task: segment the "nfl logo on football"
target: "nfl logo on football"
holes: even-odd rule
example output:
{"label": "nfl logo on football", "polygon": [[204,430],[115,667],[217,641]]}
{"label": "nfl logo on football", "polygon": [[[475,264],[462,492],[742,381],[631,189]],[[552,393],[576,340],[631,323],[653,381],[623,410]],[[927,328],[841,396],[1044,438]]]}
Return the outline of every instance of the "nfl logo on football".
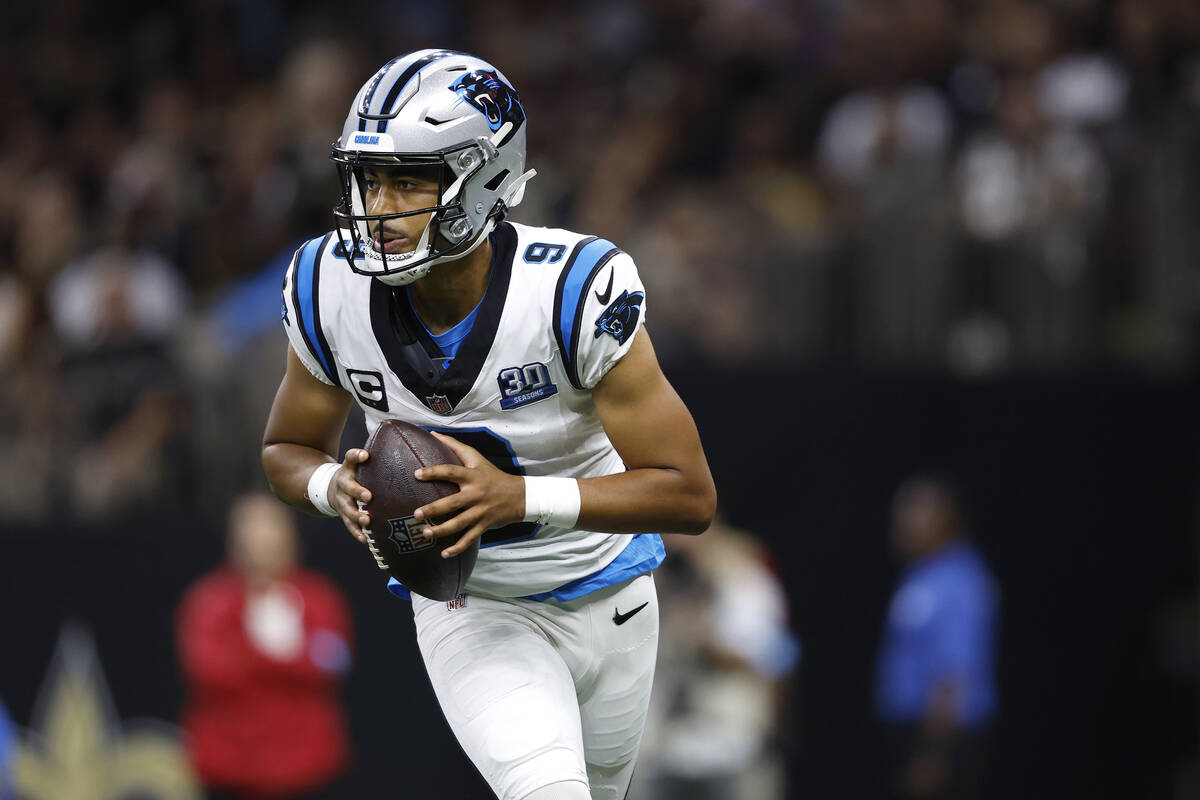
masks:
{"label": "nfl logo on football", "polygon": [[432,546],[433,541],[425,539],[420,533],[425,523],[413,517],[388,519],[390,531],[389,537],[396,545],[400,552],[409,553]]}

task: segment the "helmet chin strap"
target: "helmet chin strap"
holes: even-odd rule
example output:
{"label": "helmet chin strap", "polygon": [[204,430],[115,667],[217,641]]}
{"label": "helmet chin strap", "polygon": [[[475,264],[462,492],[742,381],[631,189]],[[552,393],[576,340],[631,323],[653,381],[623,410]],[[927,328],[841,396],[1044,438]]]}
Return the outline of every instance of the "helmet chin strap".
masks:
{"label": "helmet chin strap", "polygon": [[[489,217],[486,224],[480,233],[466,249],[441,256],[428,261],[429,266],[458,260],[470,254],[484,242],[495,228],[496,222],[495,217]],[[504,203],[508,208],[517,205],[523,197],[525,184],[537,174],[536,170],[530,169],[514,181],[505,195]],[[457,183],[451,188],[456,195],[459,187]],[[449,190],[446,196],[453,196]]]}
{"label": "helmet chin strap", "polygon": [[[403,286],[408,285],[422,278],[436,265],[453,261],[463,258],[475,250],[486,240],[495,227],[495,218],[489,219],[481,232],[469,246],[460,252],[451,253],[437,257],[399,273],[388,275],[376,275],[377,279],[390,286]],[[429,227],[426,233],[422,238],[422,245],[427,237]]]}
{"label": "helmet chin strap", "polygon": [[[430,260],[427,265],[431,266],[457,260],[467,256],[480,246],[488,237],[495,227],[496,221],[494,217],[489,217],[487,223],[471,244],[464,250],[447,254]],[[504,202],[507,207],[512,207],[520,203],[523,197],[525,184],[537,174],[536,170],[530,169],[514,181],[505,195]],[[442,200],[443,204],[447,204],[460,191],[464,173],[444,194]],[[426,236],[434,223],[432,219],[426,229]],[[425,235],[421,243],[425,243]]]}
{"label": "helmet chin strap", "polygon": [[475,250],[486,240],[495,227],[495,219],[490,217],[481,232],[470,245],[470,246],[460,252],[454,252],[432,259],[429,264],[434,265],[457,260],[466,256]]}
{"label": "helmet chin strap", "polygon": [[[483,228],[470,244],[463,250],[442,255],[393,275],[376,275],[378,279],[391,286],[402,286],[407,285],[425,276],[433,266],[458,260],[474,252],[489,236],[496,226],[496,217],[489,216]],[[432,249],[432,238],[437,227],[436,213],[427,224],[415,249],[399,258],[388,259],[386,252],[377,254],[385,265],[391,260],[401,262]],[[536,170],[530,169],[513,181],[502,199],[504,206],[510,208],[522,202],[526,183],[537,174]],[[440,205],[447,206],[460,193],[467,177],[473,173],[463,172],[440,196]],[[492,138],[491,143],[497,144],[511,127],[511,123],[506,123]]]}
{"label": "helmet chin strap", "polygon": [[[427,274],[433,262],[429,261],[392,274],[374,276],[379,280],[387,285],[398,287],[408,285]],[[411,258],[423,250],[427,250],[433,226],[433,220],[431,219],[413,251],[394,257],[389,260],[400,262]],[[374,253],[373,257],[380,259],[385,266],[389,263],[387,253]]]}
{"label": "helmet chin strap", "polygon": [[[484,227],[469,246],[460,252],[453,252],[434,258],[427,262],[427,267],[460,259],[471,253],[485,240],[495,227],[495,220],[490,217]],[[440,198],[442,206],[448,205],[458,196],[466,179],[470,173],[465,171],[447,188]],[[420,252],[423,247],[428,246],[437,219],[435,215],[427,225],[420,242],[414,252]],[[422,277],[428,269],[420,273]]]}

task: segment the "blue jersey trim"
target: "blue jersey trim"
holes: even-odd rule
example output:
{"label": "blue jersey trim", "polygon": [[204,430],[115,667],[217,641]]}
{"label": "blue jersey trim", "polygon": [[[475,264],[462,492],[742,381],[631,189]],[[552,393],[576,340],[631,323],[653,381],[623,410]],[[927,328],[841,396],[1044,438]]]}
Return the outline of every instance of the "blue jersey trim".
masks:
{"label": "blue jersey trim", "polygon": [[665,548],[659,534],[637,534],[615,559],[599,571],[561,586],[551,591],[527,596],[521,599],[540,601],[552,599],[560,602],[572,600],[651,571],[659,566],[665,558]]}
{"label": "blue jersey trim", "polygon": [[577,245],[559,279],[555,300],[555,336],[563,355],[568,376],[575,388],[582,388],[578,373],[577,362],[580,316],[587,299],[586,293],[599,270],[614,256],[621,252],[615,245],[604,239],[592,238]]}
{"label": "blue jersey trim", "polygon": [[336,370],[333,368],[334,360],[320,323],[319,296],[319,254],[330,237],[328,234],[324,238],[311,240],[304,246],[296,267],[295,280],[295,298],[296,308],[304,338],[313,354],[319,361],[326,375],[334,385],[340,385]]}
{"label": "blue jersey trim", "polygon": [[433,334],[421,319],[412,303],[411,295],[405,293],[414,315],[422,325],[443,354],[448,360],[445,365],[456,356],[460,346],[472,329],[483,301],[482,299],[464,319],[442,334]]}
{"label": "blue jersey trim", "polygon": [[[603,254],[614,246],[609,242],[601,239],[594,239],[579,249],[565,269],[561,304],[557,318],[559,338],[564,344],[569,345],[571,341],[571,336],[578,311],[579,300],[582,295],[591,269]],[[574,353],[566,353],[567,358],[573,357]]]}
{"label": "blue jersey trim", "polygon": [[[637,534],[614,560],[598,571],[549,591],[520,598],[540,602],[551,599],[562,602],[569,601],[649,572],[661,565],[665,558],[665,547],[659,534]],[[411,599],[411,592],[394,578],[390,578],[387,587],[392,594],[403,599]]]}

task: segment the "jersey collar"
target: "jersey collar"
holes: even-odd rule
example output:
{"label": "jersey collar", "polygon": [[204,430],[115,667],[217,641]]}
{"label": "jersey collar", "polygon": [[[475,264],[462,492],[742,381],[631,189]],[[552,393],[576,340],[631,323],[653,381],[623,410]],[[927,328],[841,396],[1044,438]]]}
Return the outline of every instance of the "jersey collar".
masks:
{"label": "jersey collar", "polygon": [[493,344],[507,297],[517,237],[515,230],[507,223],[500,223],[492,234],[493,262],[488,284],[474,323],[448,368],[443,370],[435,361],[443,355],[405,297],[376,279],[372,281],[370,306],[373,333],[390,368],[406,388],[426,406],[441,414],[450,414],[475,384]]}

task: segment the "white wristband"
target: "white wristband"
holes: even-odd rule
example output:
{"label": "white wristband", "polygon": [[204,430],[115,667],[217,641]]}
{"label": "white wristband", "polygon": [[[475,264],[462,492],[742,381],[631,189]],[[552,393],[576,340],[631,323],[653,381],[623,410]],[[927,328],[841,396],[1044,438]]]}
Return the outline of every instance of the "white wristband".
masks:
{"label": "white wristband", "polygon": [[525,494],[525,521],[565,528],[573,528],[578,519],[581,503],[581,498],[577,479],[570,478],[538,476],[539,477],[524,476]]}
{"label": "white wristband", "polygon": [[309,501],[315,509],[325,516],[334,517],[339,515],[328,501],[328,491],[334,475],[342,464],[335,462],[327,462],[317,467],[310,476],[307,487],[307,496]]}

